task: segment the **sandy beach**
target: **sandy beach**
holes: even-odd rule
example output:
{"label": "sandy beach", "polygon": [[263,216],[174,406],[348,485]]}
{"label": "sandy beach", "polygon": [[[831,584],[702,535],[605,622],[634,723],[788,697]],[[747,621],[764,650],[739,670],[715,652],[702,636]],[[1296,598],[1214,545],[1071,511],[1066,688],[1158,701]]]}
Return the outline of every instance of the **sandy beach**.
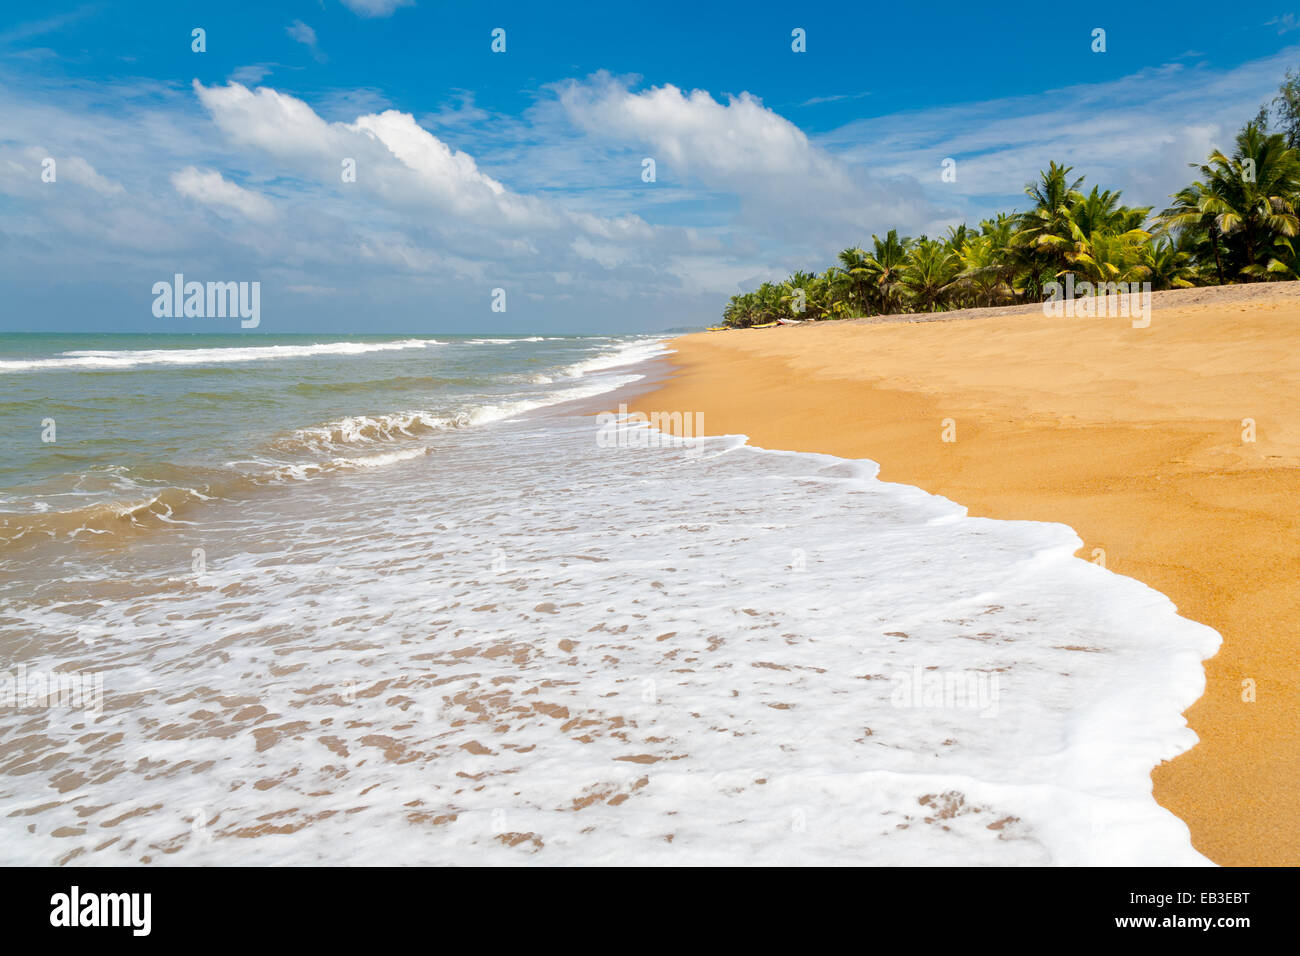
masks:
{"label": "sandy beach", "polygon": [[1137,329],[1128,318],[1045,318],[1039,306],[690,335],[673,340],[675,375],[631,404],[639,412],[702,412],[708,434],[744,433],[755,446],[877,460],[883,480],[915,485],[966,506],[972,515],[1066,523],[1086,542],[1079,554],[1170,596],[1183,616],[1216,628],[1225,643],[1206,664],[1207,692],[1185,715],[1201,743],[1152,771],[1155,798],[1188,823],[1196,849],[1223,865],[1296,865],[1300,859],[1300,648],[1294,623],[1300,610],[1300,425],[1295,414],[1300,388],[1300,286],[1280,283],[1155,293],[1151,326]]}

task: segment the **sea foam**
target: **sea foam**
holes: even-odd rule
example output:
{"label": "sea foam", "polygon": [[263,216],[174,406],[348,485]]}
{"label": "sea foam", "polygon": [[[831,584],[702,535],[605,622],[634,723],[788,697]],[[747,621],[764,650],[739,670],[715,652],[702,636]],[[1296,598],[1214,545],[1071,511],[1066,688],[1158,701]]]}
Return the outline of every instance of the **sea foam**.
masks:
{"label": "sea foam", "polygon": [[55,357],[24,360],[0,360],[0,372],[81,368],[86,369],[122,369],[153,365],[200,365],[275,360],[334,355],[343,356],[406,349],[419,349],[445,344],[435,339],[404,339],[384,342],[332,342],[303,345],[230,346],[190,349],[182,348],[135,350],[80,350],[66,351]]}
{"label": "sea foam", "polygon": [[[971,518],[955,503],[876,478],[873,463],[752,449],[739,435],[701,439],[703,455],[676,443],[598,447],[593,418],[552,416],[440,431],[425,439],[435,452],[333,473],[302,487],[272,486],[238,504],[213,502],[200,526],[178,526],[139,541],[129,567],[84,557],[6,593],[3,624],[14,663],[104,674],[103,710],[0,710],[1,739],[27,741],[4,767],[0,859],[7,863],[818,864],[1202,864],[1181,821],[1152,800],[1150,768],[1196,743],[1181,714],[1204,689],[1202,662],[1219,644],[1213,630],[1181,618],[1164,595],[1072,556],[1080,540],[1064,525]],[[982,698],[948,694],[946,687],[983,687]]]}

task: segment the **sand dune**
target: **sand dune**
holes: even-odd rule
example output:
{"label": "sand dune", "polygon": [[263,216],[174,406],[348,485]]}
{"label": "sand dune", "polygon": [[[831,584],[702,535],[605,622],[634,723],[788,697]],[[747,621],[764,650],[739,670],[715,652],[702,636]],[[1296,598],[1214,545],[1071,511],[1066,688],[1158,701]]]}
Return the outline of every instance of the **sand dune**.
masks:
{"label": "sand dune", "polygon": [[1207,691],[1186,716],[1202,743],[1152,772],[1157,800],[1189,823],[1196,848],[1223,865],[1300,863],[1300,637],[1300,420],[1300,283],[1157,292],[1151,326],[1136,329],[1128,318],[1045,318],[1038,306],[686,336],[675,340],[677,374],[632,405],[642,411],[703,411],[708,433],[745,433],[758,446],[876,459],[883,479],[914,484],[968,506],[973,515],[1065,522],[1086,542],[1079,554],[1169,594],[1184,615],[1218,629],[1225,641],[1219,655],[1207,662]]}

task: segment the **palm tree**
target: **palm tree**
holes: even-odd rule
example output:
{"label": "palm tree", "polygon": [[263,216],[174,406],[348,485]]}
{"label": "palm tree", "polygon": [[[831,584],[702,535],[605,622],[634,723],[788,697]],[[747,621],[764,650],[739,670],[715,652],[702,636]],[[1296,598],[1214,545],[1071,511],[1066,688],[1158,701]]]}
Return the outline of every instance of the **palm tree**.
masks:
{"label": "palm tree", "polygon": [[866,259],[866,273],[870,280],[870,295],[880,314],[892,314],[901,310],[900,283],[911,239],[899,237],[896,229],[890,229],[883,241],[877,235],[872,235],[873,251]]}
{"label": "palm tree", "polygon": [[991,306],[1014,299],[1014,293],[1007,276],[1007,265],[1003,253],[1005,249],[999,246],[995,236],[988,233],[968,238],[959,255],[961,271],[956,281],[971,292],[975,305]]}
{"label": "palm tree", "polygon": [[1201,229],[1208,231],[1221,284],[1226,279],[1224,259],[1228,260],[1227,271],[1250,279],[1263,278],[1272,249],[1277,239],[1294,236],[1300,227],[1295,208],[1296,193],[1300,190],[1300,153],[1287,147],[1282,134],[1267,134],[1253,121],[1238,134],[1232,158],[1215,149],[1204,164],[1198,166],[1202,178],[1174,195],[1175,205],[1164,211],[1159,219],[1166,228]]}
{"label": "palm tree", "polygon": [[[819,275],[799,270],[780,284],[764,283],[751,292],[731,296],[723,311],[728,326],[759,325],[794,312],[794,302],[804,301],[803,318],[818,319],[1032,300],[1041,297],[1044,283],[1071,270],[1096,283],[1150,281],[1155,289],[1184,288],[1208,282],[1300,279],[1296,248],[1300,243],[1300,152],[1280,134],[1268,134],[1261,122],[1251,122],[1238,133],[1231,158],[1215,149],[1204,164],[1192,164],[1200,177],[1171,196],[1173,201],[1148,227],[1150,208],[1124,206],[1121,193],[1094,186],[1084,194],[1082,177],[1072,177],[1073,167],[1053,162],[1024,188],[1033,205],[1027,212],[1003,214],[981,222],[978,232],[964,224],[949,227],[943,239],[900,237],[897,229],[873,236],[869,251],[857,245],[839,252],[836,263]],[[1289,79],[1292,91],[1300,90],[1300,76]]]}
{"label": "palm tree", "polygon": [[768,323],[787,314],[782,298],[782,288],[770,282],[763,282],[755,293],[758,324]]}
{"label": "palm tree", "polygon": [[1176,236],[1194,248],[1209,244],[1218,284],[1222,285],[1226,282],[1222,251],[1222,232],[1218,224],[1218,217],[1211,209],[1213,198],[1209,188],[1199,180],[1173,194],[1174,204],[1163,211],[1157,218],[1160,228]]}
{"label": "palm tree", "polygon": [[1140,230],[1150,214],[1150,207],[1127,207],[1120,203],[1121,191],[1102,191],[1095,185],[1089,194],[1080,198],[1070,209],[1070,219],[1084,237],[1090,238],[1094,233],[1101,232],[1119,234]]}
{"label": "palm tree", "polygon": [[957,255],[943,242],[922,237],[911,250],[901,273],[900,281],[911,294],[913,304],[918,311],[941,311],[951,288],[953,281],[961,270],[961,264]]}
{"label": "palm tree", "polygon": [[1100,191],[1095,185],[1090,194],[1082,198],[1072,206],[1070,227],[1074,247],[1066,253],[1066,259],[1082,278],[1099,283],[1139,281],[1147,276],[1140,249],[1150,241],[1152,235],[1140,227],[1150,212],[1149,207],[1131,208],[1120,205],[1120,192]]}
{"label": "palm tree", "polygon": [[869,315],[870,293],[869,295],[870,275],[866,253],[859,245],[842,251],[837,255],[841,266],[836,270],[834,278],[849,308],[861,316]]}
{"label": "palm tree", "polygon": [[1179,247],[1178,243],[1170,236],[1161,236],[1143,244],[1140,249],[1141,263],[1146,269],[1148,281],[1152,282],[1152,288],[1156,290],[1194,287],[1195,268],[1191,265],[1191,255],[1189,251]]}
{"label": "palm tree", "polygon": [[[825,282],[812,272],[796,271],[781,286],[782,293],[781,298],[789,316],[797,319],[814,320],[822,317],[830,305],[825,301]],[[798,308],[802,298],[802,309]]]}
{"label": "palm tree", "polygon": [[1143,262],[1141,250],[1149,236],[1143,230],[1134,230],[1125,234],[1096,233],[1089,239],[1081,239],[1070,257],[1071,264],[1081,278],[1097,284],[1137,282],[1147,278],[1148,272]]}
{"label": "palm tree", "polygon": [[1281,238],[1276,244],[1273,255],[1267,266],[1267,272],[1283,280],[1300,280],[1300,259],[1297,255],[1294,244],[1290,238]]}
{"label": "palm tree", "polygon": [[1034,202],[1033,208],[1020,216],[1017,225],[1017,242],[1057,276],[1068,269],[1068,255],[1074,247],[1072,208],[1085,197],[1078,191],[1084,180],[1082,176],[1072,181],[1068,178],[1074,167],[1061,165],[1051,160],[1048,170],[1040,172],[1038,181],[1027,184],[1024,191]]}
{"label": "palm tree", "polygon": [[1017,230],[1021,218],[1019,214],[998,213],[995,219],[981,221],[981,234],[989,239],[992,245],[990,257],[1000,284],[1010,293],[1011,298],[1027,299],[1029,291],[1037,291],[1041,284],[1037,282],[1041,268],[1033,252],[1019,241]]}

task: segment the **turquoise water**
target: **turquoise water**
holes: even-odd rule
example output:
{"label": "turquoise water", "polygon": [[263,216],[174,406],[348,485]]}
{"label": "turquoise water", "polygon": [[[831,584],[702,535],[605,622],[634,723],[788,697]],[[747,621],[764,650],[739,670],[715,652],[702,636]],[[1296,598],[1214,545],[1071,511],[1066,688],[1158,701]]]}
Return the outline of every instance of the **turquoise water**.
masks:
{"label": "turquoise water", "polygon": [[311,475],[366,453],[399,453],[402,442],[434,432],[499,419],[526,409],[604,390],[603,370],[656,350],[657,339],[640,337],[97,335],[0,334],[0,537],[11,540],[100,534],[168,518],[208,497],[239,495],[250,485]]}

